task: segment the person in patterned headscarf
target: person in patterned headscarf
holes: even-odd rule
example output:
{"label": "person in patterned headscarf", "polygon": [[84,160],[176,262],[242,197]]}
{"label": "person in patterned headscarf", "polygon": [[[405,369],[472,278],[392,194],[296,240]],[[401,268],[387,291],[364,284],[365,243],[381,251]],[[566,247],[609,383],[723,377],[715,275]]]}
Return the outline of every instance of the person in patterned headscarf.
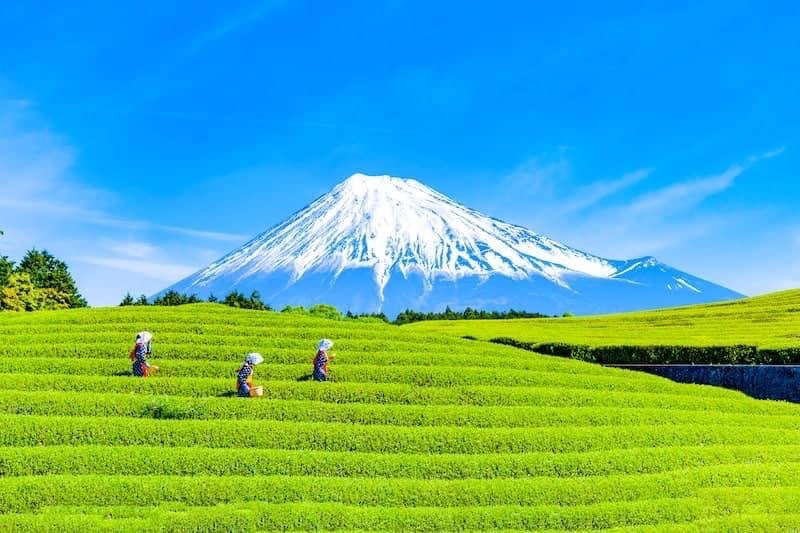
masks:
{"label": "person in patterned headscarf", "polygon": [[328,381],[328,362],[335,359],[335,355],[329,352],[333,346],[333,342],[328,339],[321,339],[318,344],[316,356],[313,360],[313,367],[312,378],[316,381]]}
{"label": "person in patterned headscarf", "polygon": [[249,353],[245,359],[242,365],[237,371],[237,393],[239,397],[250,397],[253,388],[252,377],[255,366],[263,362],[263,357],[257,353]]}
{"label": "person in patterned headscarf", "polygon": [[151,365],[147,358],[152,352],[152,340],[153,336],[150,332],[144,331],[136,334],[135,345],[130,354],[130,358],[132,362],[132,374],[136,377],[140,377],[145,378],[155,373],[158,369],[158,367]]}

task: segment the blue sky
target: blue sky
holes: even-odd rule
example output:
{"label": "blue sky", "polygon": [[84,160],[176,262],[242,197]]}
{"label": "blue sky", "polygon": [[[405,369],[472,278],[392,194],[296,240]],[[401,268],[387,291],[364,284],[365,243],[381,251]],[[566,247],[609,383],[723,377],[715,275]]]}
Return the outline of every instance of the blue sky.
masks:
{"label": "blue sky", "polygon": [[17,259],[29,247],[47,248],[68,261],[91,304],[116,304],[125,292],[152,293],[211,261],[292,213],[355,171],[416,178],[466,204],[592,253],[614,258],[653,255],[674,266],[749,294],[800,286],[800,98],[800,3],[778,2],[595,2],[424,2],[389,0],[381,2],[232,1],[221,3],[74,2],[4,3],[0,7],[0,224],[0,251]]}

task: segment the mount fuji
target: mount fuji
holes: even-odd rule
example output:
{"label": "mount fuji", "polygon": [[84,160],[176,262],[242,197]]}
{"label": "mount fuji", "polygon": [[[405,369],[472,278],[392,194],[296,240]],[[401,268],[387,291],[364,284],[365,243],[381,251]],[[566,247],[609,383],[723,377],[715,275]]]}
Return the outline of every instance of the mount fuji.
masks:
{"label": "mount fuji", "polygon": [[166,289],[206,297],[212,293],[222,296],[231,291],[259,291],[264,301],[275,307],[324,303],[357,313],[382,311],[391,317],[407,308],[425,312],[470,307],[489,310],[521,309],[549,314],[573,313],[584,314],[655,308],[739,298],[743,295],[670,267],[651,257],[614,261],[579,251],[520,226],[505,223],[460,204],[413,179],[355,174],[297,213],[202,270]]}

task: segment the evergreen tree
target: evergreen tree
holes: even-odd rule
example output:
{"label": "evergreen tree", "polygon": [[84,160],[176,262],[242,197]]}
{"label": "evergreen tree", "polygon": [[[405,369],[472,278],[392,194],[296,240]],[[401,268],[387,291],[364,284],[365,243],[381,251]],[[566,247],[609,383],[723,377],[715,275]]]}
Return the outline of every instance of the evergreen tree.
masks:
{"label": "evergreen tree", "polygon": [[187,299],[186,296],[179,293],[173,290],[170,290],[162,295],[154,299],[153,304],[160,306],[176,306],[185,304]]}
{"label": "evergreen tree", "polygon": [[256,310],[271,310],[271,307],[262,301],[259,292],[254,290],[248,298],[244,294],[235,290],[226,295],[222,302],[226,305],[237,308]]}
{"label": "evergreen tree", "polygon": [[266,305],[265,305],[261,299],[259,292],[254,290],[251,294],[246,308],[250,309],[259,310],[267,310],[270,308]]}
{"label": "evergreen tree", "polygon": [[131,306],[135,304],[135,302],[133,298],[129,292],[128,292],[123,299],[120,304],[120,306]]}
{"label": "evergreen tree", "polygon": [[87,303],[78,290],[75,282],[70,273],[66,264],[46,251],[38,251],[34,249],[27,252],[25,256],[16,268],[16,272],[29,274],[33,287],[40,289],[53,289],[66,295],[69,302],[69,308],[86,307]]}
{"label": "evergreen tree", "polygon": [[140,306],[145,306],[149,305],[149,303],[146,295],[142,294],[137,298],[137,299],[133,305]]}
{"label": "evergreen tree", "polygon": [[14,271],[14,263],[8,260],[7,256],[0,256],[0,287],[4,287],[6,284],[9,277]]}
{"label": "evergreen tree", "polygon": [[216,303],[219,301],[217,297],[212,293],[209,294],[207,301],[210,303]]}
{"label": "evergreen tree", "polygon": [[239,292],[234,290],[224,297],[223,303],[226,305],[237,308],[247,308],[248,303],[247,299],[243,294]]}

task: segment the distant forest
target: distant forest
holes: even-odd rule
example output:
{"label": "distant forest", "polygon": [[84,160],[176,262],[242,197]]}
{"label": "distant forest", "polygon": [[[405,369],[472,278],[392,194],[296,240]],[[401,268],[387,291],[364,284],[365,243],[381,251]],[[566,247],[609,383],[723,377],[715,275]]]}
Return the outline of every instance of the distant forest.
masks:
{"label": "distant forest", "polygon": [[393,323],[400,325],[416,322],[438,320],[479,320],[502,319],[533,318],[547,318],[550,316],[535,312],[520,311],[512,309],[505,311],[492,311],[478,310],[468,307],[461,311],[454,311],[448,306],[444,312],[432,312],[424,313],[411,310],[400,312]]}
{"label": "distant forest", "polygon": [[[480,320],[531,318],[548,318],[549,316],[540,313],[514,310],[502,311],[489,311],[473,309],[468,307],[462,311],[454,311],[449,306],[442,312],[420,312],[408,309],[400,313],[394,320],[390,320],[384,313],[356,314],[348,311],[344,314],[332,305],[318,304],[307,308],[300,306],[286,306],[279,312],[303,314],[332,319],[370,319],[400,325],[423,321],[444,320]],[[229,292],[222,300],[212,294],[205,301],[196,295],[186,295],[170,290],[150,301],[144,294],[136,298],[127,293],[120,306],[154,305],[165,306],[173,306],[204,302],[217,303],[243,309],[262,310],[273,310],[271,306],[263,302],[258,291],[254,291],[248,296],[237,291]]]}

